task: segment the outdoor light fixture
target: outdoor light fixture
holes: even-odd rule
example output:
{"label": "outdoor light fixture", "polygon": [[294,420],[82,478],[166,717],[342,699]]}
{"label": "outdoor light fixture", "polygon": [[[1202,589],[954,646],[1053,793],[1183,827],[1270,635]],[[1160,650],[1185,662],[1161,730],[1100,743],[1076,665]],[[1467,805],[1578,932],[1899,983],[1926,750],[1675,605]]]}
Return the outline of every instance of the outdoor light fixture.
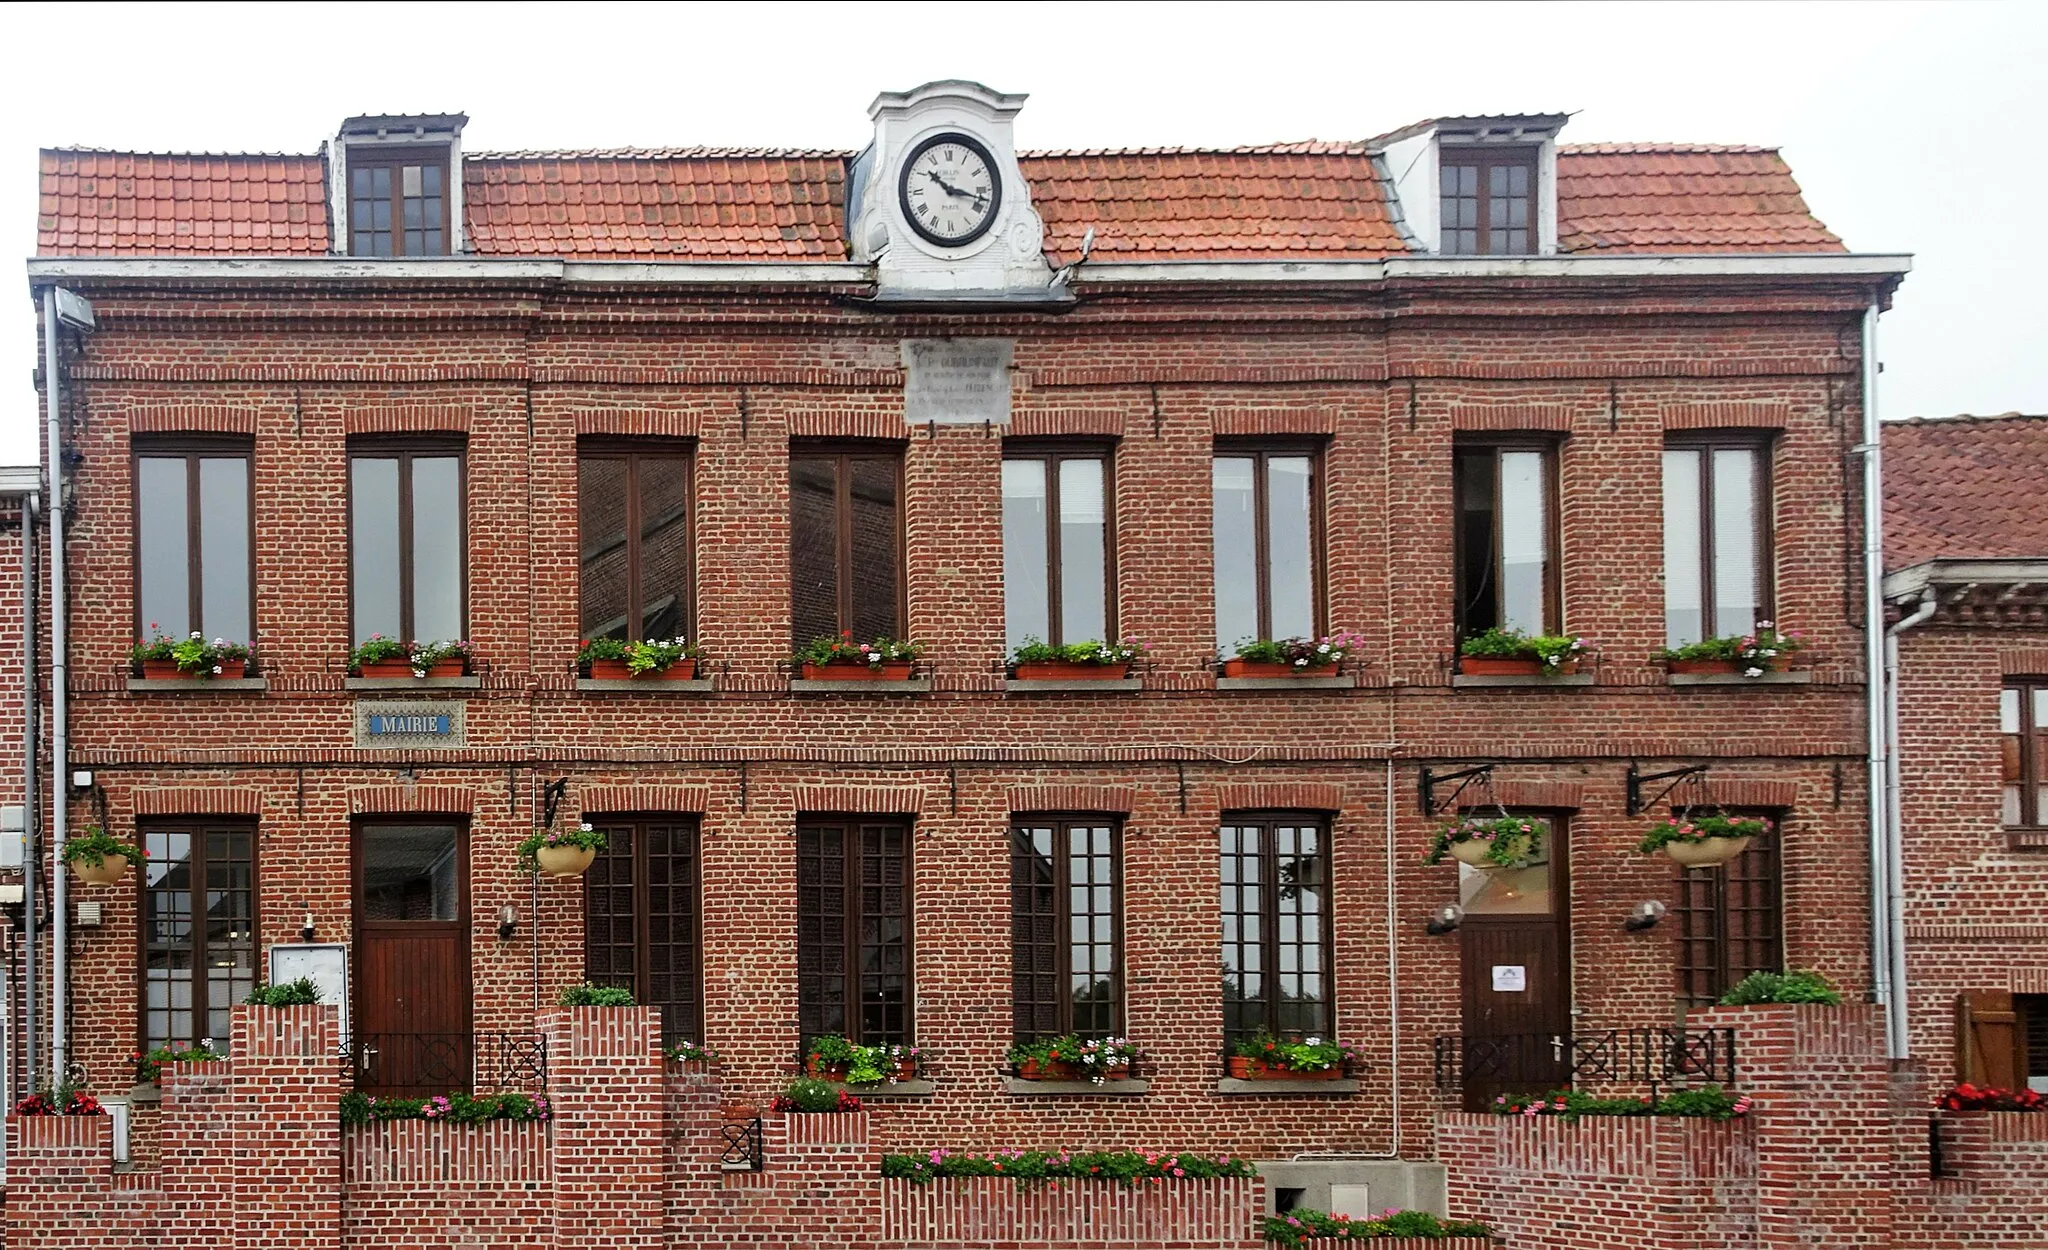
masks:
{"label": "outdoor light fixture", "polygon": [[310,943],[314,940],[316,929],[313,915],[309,906],[305,913],[300,932],[302,941]]}
{"label": "outdoor light fixture", "polygon": [[94,785],[94,773],[90,770],[76,770],[71,773],[71,787],[75,794],[83,794],[90,791]]}
{"label": "outdoor light fixture", "polygon": [[1667,913],[1667,907],[1662,901],[1652,899],[1640,902],[1635,905],[1625,923],[1625,930],[1632,932],[1645,931],[1655,926]]}
{"label": "outdoor light fixture", "polygon": [[500,940],[508,941],[512,939],[517,929],[517,913],[514,904],[506,903],[501,907],[497,928],[497,933]]}
{"label": "outdoor light fixture", "polygon": [[1454,904],[1447,905],[1433,915],[1426,923],[1426,933],[1435,936],[1446,935],[1458,929],[1464,917],[1464,912],[1462,908]]}

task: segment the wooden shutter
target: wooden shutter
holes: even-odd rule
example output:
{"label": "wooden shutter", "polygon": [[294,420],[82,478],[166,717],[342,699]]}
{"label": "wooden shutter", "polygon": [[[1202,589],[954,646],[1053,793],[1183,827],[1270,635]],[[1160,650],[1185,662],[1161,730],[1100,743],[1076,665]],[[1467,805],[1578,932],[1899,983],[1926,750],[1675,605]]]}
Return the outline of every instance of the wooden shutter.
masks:
{"label": "wooden shutter", "polygon": [[2025,1086],[2025,1066],[2020,1057],[2017,1022],[2012,993],[2001,990],[1964,991],[1957,997],[1957,1067],[1959,1080],[1980,1086],[2012,1090]]}

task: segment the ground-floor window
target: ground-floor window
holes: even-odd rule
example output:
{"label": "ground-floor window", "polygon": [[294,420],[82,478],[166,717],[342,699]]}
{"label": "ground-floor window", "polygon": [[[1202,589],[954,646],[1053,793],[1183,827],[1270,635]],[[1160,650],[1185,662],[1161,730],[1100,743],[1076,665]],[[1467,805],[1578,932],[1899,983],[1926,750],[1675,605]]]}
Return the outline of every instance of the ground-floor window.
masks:
{"label": "ground-floor window", "polygon": [[230,1009],[254,987],[256,954],[255,829],[245,824],[165,824],[144,826],[140,834],[148,856],[141,886],[141,1008],[144,1049],[193,1045],[210,1038],[223,1050],[231,1033]]}
{"label": "ground-floor window", "polygon": [[596,818],[590,822],[607,836],[607,844],[585,875],[585,974],[590,983],[630,988],[639,1004],[661,1008],[664,1042],[702,1042],[699,823],[691,817]]}
{"label": "ground-floor window", "polygon": [[797,826],[797,958],[799,1029],[804,1039],[838,1033],[862,1046],[912,1041],[911,986],[910,827],[898,818],[832,818],[802,817]]}
{"label": "ground-floor window", "polygon": [[1018,817],[1012,828],[1013,1029],[1019,1043],[1076,1033],[1086,1037],[1105,1037],[1121,1032],[1122,991],[1119,840],[1117,824],[1104,817]]}
{"label": "ground-floor window", "polygon": [[1227,1043],[1264,1031],[1283,1036],[1330,1036],[1333,1019],[1329,975],[1329,857],[1326,822],[1321,816],[1284,814],[1226,815],[1219,829],[1224,1025]]}
{"label": "ground-floor window", "polygon": [[1760,836],[1735,860],[1714,868],[1679,868],[1676,879],[1677,965],[1678,997],[1689,1006],[1713,1005],[1734,985],[1755,971],[1782,971],[1780,834],[1776,828]]}

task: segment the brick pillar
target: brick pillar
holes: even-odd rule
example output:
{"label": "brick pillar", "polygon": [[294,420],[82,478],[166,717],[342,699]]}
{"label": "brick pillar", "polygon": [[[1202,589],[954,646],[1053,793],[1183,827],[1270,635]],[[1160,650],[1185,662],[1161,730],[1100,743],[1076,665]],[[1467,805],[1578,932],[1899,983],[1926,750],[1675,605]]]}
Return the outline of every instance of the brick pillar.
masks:
{"label": "brick pillar", "polygon": [[231,1246],[234,1238],[236,1075],[228,1061],[165,1065],[160,1079],[158,1179],[164,1195],[163,1245],[169,1246]]}
{"label": "brick pillar", "polygon": [[1777,1004],[1710,1008],[1693,1014],[1694,1025],[1736,1028],[1737,1088],[1753,1096],[1758,1179],[1756,1244],[1762,1250],[1891,1245],[1893,1228],[1892,1175],[1894,1143],[1891,1072],[1884,1050],[1881,1008],[1866,1003],[1839,1006]]}
{"label": "brick pillar", "polygon": [[770,1118],[781,1120],[780,1151],[771,1150],[767,1164],[784,1195],[790,1218],[783,1245],[790,1250],[867,1250],[879,1242],[882,1224],[880,1149],[870,1137],[869,1112],[790,1114]]}
{"label": "brick pillar", "polygon": [[664,1247],[664,1085],[658,1008],[574,1008],[543,1011],[536,1022],[547,1041],[549,1098],[553,1114],[555,1244],[564,1249],[588,1247]]}
{"label": "brick pillar", "polygon": [[134,1230],[107,1217],[111,1189],[111,1121],[109,1117],[25,1117],[9,1115],[7,1119],[9,1167],[3,1245],[10,1247],[38,1246],[74,1250],[125,1245]]}
{"label": "brick pillar", "polygon": [[227,1114],[233,1129],[233,1245],[241,1250],[340,1250],[340,1067],[336,1051],[338,1010],[330,1005],[281,1008],[242,1005],[233,1008],[232,1101]]}

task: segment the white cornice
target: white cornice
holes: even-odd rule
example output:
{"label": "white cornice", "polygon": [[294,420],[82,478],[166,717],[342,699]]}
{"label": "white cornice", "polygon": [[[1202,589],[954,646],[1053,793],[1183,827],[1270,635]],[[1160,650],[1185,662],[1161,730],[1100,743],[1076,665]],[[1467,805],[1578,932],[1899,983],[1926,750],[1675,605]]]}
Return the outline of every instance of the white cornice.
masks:
{"label": "white cornice", "polygon": [[1374,282],[1392,279],[1478,278],[1495,279],[1552,278],[1765,277],[1878,277],[1903,275],[1912,269],[1908,254],[1791,254],[1632,256],[1468,257],[1422,256],[1350,261],[1238,261],[1090,262],[1081,269],[1079,278],[1092,283],[1253,283],[1304,284]]}
{"label": "white cornice", "polygon": [[1916,596],[1930,587],[1970,585],[2048,585],[2048,558],[2020,558],[1991,559],[1933,559],[1890,573],[1883,581],[1883,592],[1887,598],[1896,600]]}

